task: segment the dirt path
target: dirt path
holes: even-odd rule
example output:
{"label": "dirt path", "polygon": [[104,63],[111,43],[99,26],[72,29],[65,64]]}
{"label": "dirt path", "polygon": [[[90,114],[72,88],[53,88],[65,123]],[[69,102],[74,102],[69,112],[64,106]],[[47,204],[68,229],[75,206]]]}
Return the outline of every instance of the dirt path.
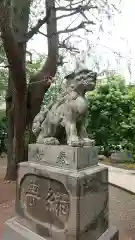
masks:
{"label": "dirt path", "polygon": [[4,183],[4,178],[6,167],[5,168],[6,161],[4,159],[0,159],[0,238],[1,236],[3,231],[4,223],[6,220],[13,216],[14,216],[14,212],[15,194],[16,188],[15,183]]}
{"label": "dirt path", "polygon": [[[135,240],[135,196],[134,194],[130,194],[127,192],[115,187],[110,186],[109,189],[109,209],[110,225],[116,226],[119,229],[120,233],[120,240]],[[135,183],[130,183],[133,184]]]}
{"label": "dirt path", "polygon": [[[127,193],[128,192],[119,189],[115,187],[110,186],[109,189],[109,207],[110,225],[116,226],[120,231],[120,240],[135,240],[135,195]],[[5,161],[0,161],[0,239],[2,234],[5,221],[15,215],[15,210],[14,212],[15,195],[16,188],[15,183],[13,183],[5,184],[3,178],[4,178],[5,170]],[[133,184],[135,183],[130,183]]]}

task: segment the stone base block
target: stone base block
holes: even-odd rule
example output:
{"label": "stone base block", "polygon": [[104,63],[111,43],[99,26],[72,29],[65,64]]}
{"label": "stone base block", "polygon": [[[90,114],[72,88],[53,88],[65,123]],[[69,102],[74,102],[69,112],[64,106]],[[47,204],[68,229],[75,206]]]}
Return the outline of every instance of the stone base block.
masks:
{"label": "stone base block", "polygon": [[119,240],[119,234],[118,230],[114,227],[111,227],[107,229],[103,235],[102,233],[102,236],[97,239],[99,240]]}
{"label": "stone base block", "polygon": [[14,218],[8,220],[5,224],[4,232],[1,240],[45,240],[45,238],[44,238],[39,235],[38,235],[33,231],[29,229],[24,225],[26,224],[19,223],[18,218],[14,217]]}
{"label": "stone base block", "polygon": [[18,174],[17,192],[16,209],[17,212],[21,217],[26,219],[35,224],[36,228],[36,233],[40,234],[43,237],[50,237],[54,240],[90,240],[88,239],[97,240],[108,228],[108,172],[107,168],[100,166],[95,166],[78,171],[59,168],[32,162],[20,163],[20,168]]}
{"label": "stone base block", "polygon": [[[34,232],[33,229],[30,229],[26,227],[27,223],[27,221],[18,219],[18,217],[15,217],[9,220],[5,223],[5,227],[3,236],[1,240],[11,240],[9,239],[18,240],[52,240],[52,238],[44,238]],[[111,228],[109,228],[102,236],[97,239],[99,240],[119,240],[118,231],[113,227]],[[93,240],[93,238],[89,238],[89,240]],[[62,239],[60,238],[60,240],[64,240]]]}
{"label": "stone base block", "polygon": [[33,162],[49,165],[56,167],[62,167],[60,168],[79,170],[83,169],[87,167],[94,166],[98,164],[98,147],[94,146],[90,147],[73,147],[66,145],[59,145],[61,146],[38,144],[31,144],[29,145],[28,158],[30,162]]}

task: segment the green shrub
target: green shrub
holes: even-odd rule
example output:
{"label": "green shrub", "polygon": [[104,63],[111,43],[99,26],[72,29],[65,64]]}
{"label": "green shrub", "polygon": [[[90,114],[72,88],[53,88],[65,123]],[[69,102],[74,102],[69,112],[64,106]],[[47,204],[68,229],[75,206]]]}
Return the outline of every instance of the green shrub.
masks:
{"label": "green shrub", "polygon": [[116,76],[116,77],[112,76],[114,77],[110,77],[106,83],[101,83],[93,92],[88,94],[89,110],[87,121],[87,129],[89,134],[92,135],[95,140],[97,145],[100,146],[101,152],[108,156],[109,156],[112,151],[125,149],[135,153],[135,99],[133,94],[129,93],[128,87],[125,84],[124,80],[120,77]]}

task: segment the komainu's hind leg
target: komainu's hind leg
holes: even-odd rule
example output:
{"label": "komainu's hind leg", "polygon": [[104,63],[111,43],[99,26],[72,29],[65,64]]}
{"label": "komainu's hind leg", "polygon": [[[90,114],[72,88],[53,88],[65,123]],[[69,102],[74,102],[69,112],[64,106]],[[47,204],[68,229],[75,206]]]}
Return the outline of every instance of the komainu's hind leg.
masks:
{"label": "komainu's hind leg", "polygon": [[95,141],[89,138],[85,127],[83,124],[78,128],[78,133],[83,143],[83,145],[88,146],[93,146],[95,143]]}
{"label": "komainu's hind leg", "polygon": [[71,146],[81,146],[82,144],[82,143],[77,134],[76,123],[66,121],[65,127],[66,131],[67,139],[67,144]]}
{"label": "komainu's hind leg", "polygon": [[42,124],[41,129],[41,131],[37,139],[37,143],[43,143],[47,145],[59,145],[59,143],[58,139],[55,138],[56,128],[56,126],[51,123],[50,122],[45,120]]}

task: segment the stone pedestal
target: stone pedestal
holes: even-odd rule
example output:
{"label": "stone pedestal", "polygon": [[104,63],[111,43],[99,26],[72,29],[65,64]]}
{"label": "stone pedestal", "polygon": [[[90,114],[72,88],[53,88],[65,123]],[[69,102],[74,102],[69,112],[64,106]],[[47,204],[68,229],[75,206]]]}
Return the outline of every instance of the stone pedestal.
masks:
{"label": "stone pedestal", "polygon": [[[118,239],[116,232],[112,232],[108,227],[108,173],[107,169],[98,165],[98,151],[97,147],[85,147],[81,148],[65,146],[45,146],[41,144],[29,145],[29,161],[20,164],[18,172],[16,204],[16,211],[20,217],[13,219],[6,223],[6,229],[13,234],[15,232],[14,225],[21,226],[21,232],[32,232],[36,238],[34,239],[69,240],[103,240],[101,239],[116,240]],[[22,238],[22,233],[19,240],[32,239],[32,237]],[[6,236],[3,240],[8,239]]]}

